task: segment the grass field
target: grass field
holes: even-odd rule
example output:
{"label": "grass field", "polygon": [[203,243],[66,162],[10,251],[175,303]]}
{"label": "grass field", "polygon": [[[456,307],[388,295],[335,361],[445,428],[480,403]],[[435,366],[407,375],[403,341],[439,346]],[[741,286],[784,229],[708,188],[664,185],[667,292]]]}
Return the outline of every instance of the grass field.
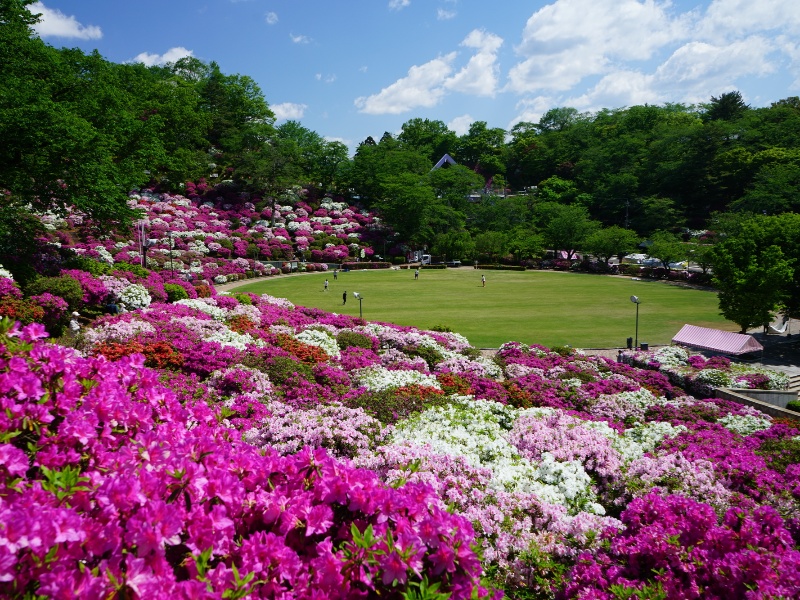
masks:
{"label": "grass field", "polygon": [[[336,282],[332,272],[273,278],[247,284],[235,289],[286,298],[295,304],[358,316],[360,303],[351,294],[358,291],[362,296],[363,319],[413,326],[424,329],[443,325],[466,336],[475,347],[494,348],[507,341],[591,348],[623,347],[627,338],[635,335],[636,307],[629,299],[632,294],[640,297],[638,341],[653,345],[669,343],[673,335],[686,323],[735,331],[739,328],[719,315],[716,293],[686,288],[655,281],[638,281],[627,278],[543,271],[510,272],[463,269],[423,270],[415,282],[413,270],[356,271],[340,274]],[[342,306],[342,292],[347,290],[347,304]],[[481,287],[481,274],[487,277],[486,288]],[[328,278],[329,290],[323,292],[323,281]]]}

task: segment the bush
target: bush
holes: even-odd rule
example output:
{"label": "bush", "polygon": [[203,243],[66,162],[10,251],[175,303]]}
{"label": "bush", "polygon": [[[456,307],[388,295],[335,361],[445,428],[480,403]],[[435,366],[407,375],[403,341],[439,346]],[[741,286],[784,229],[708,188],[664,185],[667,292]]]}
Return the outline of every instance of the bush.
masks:
{"label": "bush", "polygon": [[29,300],[17,298],[9,295],[0,299],[0,317],[7,317],[14,321],[18,321],[24,325],[34,322],[41,322],[45,313],[44,309],[33,302]]}
{"label": "bush", "polygon": [[371,337],[357,332],[344,330],[339,333],[336,337],[337,344],[342,351],[350,347],[358,347],[373,350],[378,350],[374,346],[376,345]]}
{"label": "bush", "polygon": [[351,408],[361,408],[369,415],[386,424],[393,424],[400,420],[433,407],[446,405],[450,403],[448,396],[442,391],[431,387],[408,386],[375,392],[368,392],[358,396],[346,397],[342,399],[343,404]]}
{"label": "bush", "polygon": [[58,277],[41,277],[33,281],[27,285],[25,291],[27,296],[36,296],[48,293],[60,297],[67,302],[70,311],[75,311],[83,306],[83,302],[84,292],[79,282],[73,278],[68,276],[62,276]]}
{"label": "bush", "polygon": [[313,381],[314,379],[312,366],[299,361],[291,357],[277,356],[270,359],[266,362],[265,369],[270,379],[274,384],[281,385],[292,378],[296,373],[308,381]]}
{"label": "bush", "polygon": [[139,277],[143,278],[147,278],[150,272],[151,271],[145,268],[140,265],[135,265],[130,263],[124,262],[119,262],[114,265],[113,270],[120,271],[129,272]]}
{"label": "bush", "polygon": [[443,360],[443,357],[440,352],[433,348],[428,346],[406,346],[401,350],[410,356],[417,356],[423,358],[426,362],[430,370],[434,370],[435,366]]}
{"label": "bush", "polygon": [[523,265],[513,265],[491,264],[480,264],[476,266],[478,269],[489,270],[521,271],[525,271],[526,267]]}
{"label": "bush", "polygon": [[63,269],[72,269],[85,271],[90,273],[96,277],[100,275],[107,275],[111,273],[113,269],[109,264],[86,257],[80,256],[76,256],[68,258],[63,265]]}
{"label": "bush", "polygon": [[190,298],[188,293],[181,285],[166,283],[168,284],[164,284],[164,289],[167,295],[167,301],[171,303]]}
{"label": "bush", "polygon": [[791,411],[800,413],[800,401],[789,401],[787,404],[786,408]]}
{"label": "bush", "polygon": [[232,297],[236,299],[240,304],[247,305],[252,305],[252,299],[248,294],[244,293],[239,293],[235,294],[232,294]]}

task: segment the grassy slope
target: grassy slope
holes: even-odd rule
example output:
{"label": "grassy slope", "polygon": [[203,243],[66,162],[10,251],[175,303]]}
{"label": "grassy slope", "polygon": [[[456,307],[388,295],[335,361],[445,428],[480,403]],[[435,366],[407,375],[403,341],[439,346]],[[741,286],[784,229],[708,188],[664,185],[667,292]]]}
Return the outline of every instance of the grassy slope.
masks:
{"label": "grassy slope", "polygon": [[[428,329],[439,324],[465,335],[476,347],[494,347],[511,340],[552,346],[569,344],[575,347],[622,347],[628,336],[634,337],[636,306],[628,300],[631,295],[639,295],[639,341],[664,345],[686,323],[734,331],[739,327],[719,317],[716,293],[678,287],[660,282],[636,281],[623,278],[543,271],[513,272],[479,271],[469,268],[442,270],[423,270],[416,282],[412,271],[364,271],[340,273],[336,282],[331,272],[262,280],[236,289],[287,298],[295,304],[353,315],[359,315],[359,302],[351,295],[355,290],[363,295],[363,315],[366,320],[388,322]],[[348,303],[342,307],[343,290],[348,290]],[[329,291],[323,292],[324,278],[329,279]],[[482,289],[480,278],[484,273],[488,284]]]}

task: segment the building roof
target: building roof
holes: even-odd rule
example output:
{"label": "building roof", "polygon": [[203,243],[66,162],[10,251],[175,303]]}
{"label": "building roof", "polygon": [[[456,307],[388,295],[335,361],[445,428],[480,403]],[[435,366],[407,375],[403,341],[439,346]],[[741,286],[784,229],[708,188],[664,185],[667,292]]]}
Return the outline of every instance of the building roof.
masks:
{"label": "building roof", "polygon": [[437,162],[431,170],[432,171],[442,167],[445,164],[450,164],[454,165],[457,164],[455,160],[446,153],[445,153],[441,159]]}
{"label": "building roof", "polygon": [[743,334],[686,324],[672,339],[673,343],[727,354],[738,355],[763,350],[763,346],[751,335]]}

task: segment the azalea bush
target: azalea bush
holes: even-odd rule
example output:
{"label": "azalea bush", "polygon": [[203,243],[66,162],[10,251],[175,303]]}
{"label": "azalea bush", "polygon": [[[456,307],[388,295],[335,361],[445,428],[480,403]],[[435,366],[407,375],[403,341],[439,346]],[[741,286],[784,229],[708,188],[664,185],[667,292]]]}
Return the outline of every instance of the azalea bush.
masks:
{"label": "azalea bush", "polygon": [[[2,523],[16,524],[0,530],[0,595],[23,598],[32,596],[225,597],[489,597],[506,592],[510,597],[721,597],[719,590],[766,590],[768,598],[800,595],[796,573],[800,532],[800,426],[729,401],[691,395],[691,379],[562,349],[508,342],[491,358],[481,357],[460,334],[377,323],[303,307],[266,295],[227,295],[210,292],[168,303],[153,297],[148,305],[117,315],[99,316],[68,349],[46,341],[43,326],[4,324],[0,338],[0,455]],[[657,358],[705,378],[740,377],[734,365],[695,359],[675,351]],[[118,271],[102,284],[114,295],[144,284],[140,274]],[[11,279],[0,277],[0,301],[24,297]]]}

